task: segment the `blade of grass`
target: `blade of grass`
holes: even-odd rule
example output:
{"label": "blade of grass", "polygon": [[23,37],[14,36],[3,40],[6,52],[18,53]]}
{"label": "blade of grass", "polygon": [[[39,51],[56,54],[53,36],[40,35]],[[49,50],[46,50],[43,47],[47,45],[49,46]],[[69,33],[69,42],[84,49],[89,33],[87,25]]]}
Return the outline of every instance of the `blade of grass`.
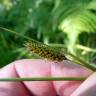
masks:
{"label": "blade of grass", "polygon": [[29,37],[18,33],[10,29],[5,28],[0,26],[0,29],[4,31],[7,31],[13,34],[23,38],[27,40],[36,42],[41,43]]}
{"label": "blade of grass", "polygon": [[1,82],[7,81],[5,82],[14,81],[12,82],[17,81],[83,81],[87,78],[83,77],[33,77],[31,78],[0,78],[0,82],[3,81]]}

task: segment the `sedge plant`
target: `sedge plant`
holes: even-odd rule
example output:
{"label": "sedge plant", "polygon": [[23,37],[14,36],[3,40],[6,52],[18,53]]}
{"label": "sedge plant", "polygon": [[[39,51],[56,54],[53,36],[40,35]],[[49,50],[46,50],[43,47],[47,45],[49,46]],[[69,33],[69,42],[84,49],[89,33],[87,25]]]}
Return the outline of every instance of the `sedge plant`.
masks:
{"label": "sedge plant", "polygon": [[[77,60],[72,62],[77,62],[77,64],[79,64],[83,66],[92,70],[93,71],[95,71],[96,69],[96,67],[92,65],[87,63],[74,55],[70,53],[60,50],[57,48],[55,48],[51,46],[47,45],[33,39],[26,36],[20,34],[12,30],[6,28],[0,27],[0,30],[6,31],[19,36],[26,39],[27,40],[25,44],[24,42],[24,45],[27,51],[28,49],[30,53],[31,52],[32,52],[38,55],[43,58],[45,58],[52,61],[52,62],[56,61],[60,62],[64,60],[70,60],[65,56],[68,55],[72,57],[73,58]],[[65,80],[72,81],[81,81],[87,79],[83,77],[34,77],[32,78],[0,78],[0,81],[63,81],[61,80],[67,81]]]}

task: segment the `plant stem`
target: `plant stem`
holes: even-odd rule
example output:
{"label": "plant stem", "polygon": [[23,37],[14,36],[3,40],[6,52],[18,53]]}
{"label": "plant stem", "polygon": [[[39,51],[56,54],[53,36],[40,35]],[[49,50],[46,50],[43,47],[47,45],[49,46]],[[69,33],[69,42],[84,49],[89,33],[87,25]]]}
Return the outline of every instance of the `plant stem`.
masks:
{"label": "plant stem", "polygon": [[7,31],[13,34],[23,38],[27,40],[36,42],[41,43],[31,38],[24,35],[20,34],[19,33],[14,31],[10,29],[5,28],[0,26],[0,30]]}
{"label": "plant stem", "polygon": [[96,67],[91,64],[89,64],[76,56],[70,53],[66,53],[76,59],[76,62],[77,60],[79,64],[93,71],[96,71]]}
{"label": "plant stem", "polygon": [[76,48],[89,52],[94,52],[95,54],[96,50],[95,48],[93,48],[95,49],[91,48],[81,45],[76,45]]}
{"label": "plant stem", "polygon": [[0,82],[1,82],[8,81],[6,82],[13,81],[82,81],[86,79],[85,77],[34,77],[30,78],[0,78]]}

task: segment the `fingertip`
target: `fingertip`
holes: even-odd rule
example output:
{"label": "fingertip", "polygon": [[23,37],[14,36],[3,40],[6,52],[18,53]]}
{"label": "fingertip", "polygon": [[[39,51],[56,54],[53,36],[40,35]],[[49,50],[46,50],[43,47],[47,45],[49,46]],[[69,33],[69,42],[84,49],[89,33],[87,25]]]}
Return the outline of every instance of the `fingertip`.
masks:
{"label": "fingertip", "polygon": [[16,69],[19,76],[20,74],[21,78],[22,76],[25,77],[23,76],[27,77],[26,76],[28,77],[33,76],[37,74],[39,74],[37,76],[42,74],[43,75],[49,75],[50,73],[50,65],[48,61],[36,59],[22,59],[24,60],[19,60],[15,62],[14,61]]}
{"label": "fingertip", "polygon": [[[89,76],[92,72],[92,71],[85,68],[70,61],[66,60],[62,61],[64,62],[60,62],[55,65],[52,65],[51,72],[52,70],[52,76],[59,77],[84,77]],[[77,89],[82,82],[80,81],[54,81],[54,85],[56,89],[56,92],[61,96],[70,96],[73,92],[74,91],[76,90],[76,87]]]}
{"label": "fingertip", "polygon": [[[50,66],[51,68],[51,62],[43,60],[35,59],[23,59],[25,60],[20,60],[15,62],[16,69],[19,76],[22,77],[30,78],[31,77],[50,77],[51,75],[50,68],[51,70]],[[56,93],[53,87],[53,85],[51,81],[31,81],[29,82],[24,82],[25,85],[31,93],[35,94],[37,96],[56,96]]]}
{"label": "fingertip", "polygon": [[73,92],[74,93],[70,96],[95,96],[96,94],[96,72],[95,72],[87,78],[76,90],[77,91]]}
{"label": "fingertip", "polygon": [[9,64],[0,69],[0,78],[5,77],[16,77],[17,76],[16,73],[15,67],[13,63],[11,64]]}
{"label": "fingertip", "polygon": [[[5,81],[0,82],[0,96],[27,96],[28,94],[28,92],[21,82],[17,82],[11,81],[8,82],[7,80]],[[10,63],[12,64],[9,64],[4,67],[0,69],[0,78],[11,78],[9,79],[13,78],[17,78],[18,77],[17,72],[16,72],[14,63]]]}

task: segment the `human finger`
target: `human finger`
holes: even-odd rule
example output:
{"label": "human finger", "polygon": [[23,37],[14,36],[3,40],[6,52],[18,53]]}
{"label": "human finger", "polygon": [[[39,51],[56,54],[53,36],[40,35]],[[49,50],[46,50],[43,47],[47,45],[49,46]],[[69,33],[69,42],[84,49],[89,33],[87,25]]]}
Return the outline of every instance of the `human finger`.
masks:
{"label": "human finger", "polygon": [[[88,77],[91,73],[92,75],[92,71],[86,68],[76,64],[70,61],[66,60],[64,60],[64,61],[56,63],[51,66],[52,77]],[[60,96],[71,96],[72,93],[79,87],[82,82],[83,81],[53,81],[56,91]],[[75,95],[73,96],[78,96],[76,95]],[[80,96],[82,96],[81,94]]]}
{"label": "human finger", "polygon": [[[5,82],[7,81],[3,81],[1,82],[0,83],[0,96],[28,96],[28,92],[24,86],[21,82],[7,82],[9,81]],[[0,78],[13,78],[18,77],[17,73],[16,72],[14,64],[10,64],[5,67],[0,69]]]}
{"label": "human finger", "polygon": [[80,88],[75,89],[77,90],[70,96],[96,96],[96,72],[95,72],[85,80],[79,87]]}
{"label": "human finger", "polygon": [[[53,63],[45,60],[41,60],[35,59],[34,60],[30,59],[23,59],[25,60],[21,60],[14,62],[16,69],[18,75],[20,75],[18,76],[22,78],[23,77],[27,78],[34,77],[44,77],[48,78],[46,77],[51,77],[51,63]],[[31,81],[29,82],[28,81],[24,82],[25,85],[31,93],[37,96],[56,96],[56,94],[52,81]]]}

